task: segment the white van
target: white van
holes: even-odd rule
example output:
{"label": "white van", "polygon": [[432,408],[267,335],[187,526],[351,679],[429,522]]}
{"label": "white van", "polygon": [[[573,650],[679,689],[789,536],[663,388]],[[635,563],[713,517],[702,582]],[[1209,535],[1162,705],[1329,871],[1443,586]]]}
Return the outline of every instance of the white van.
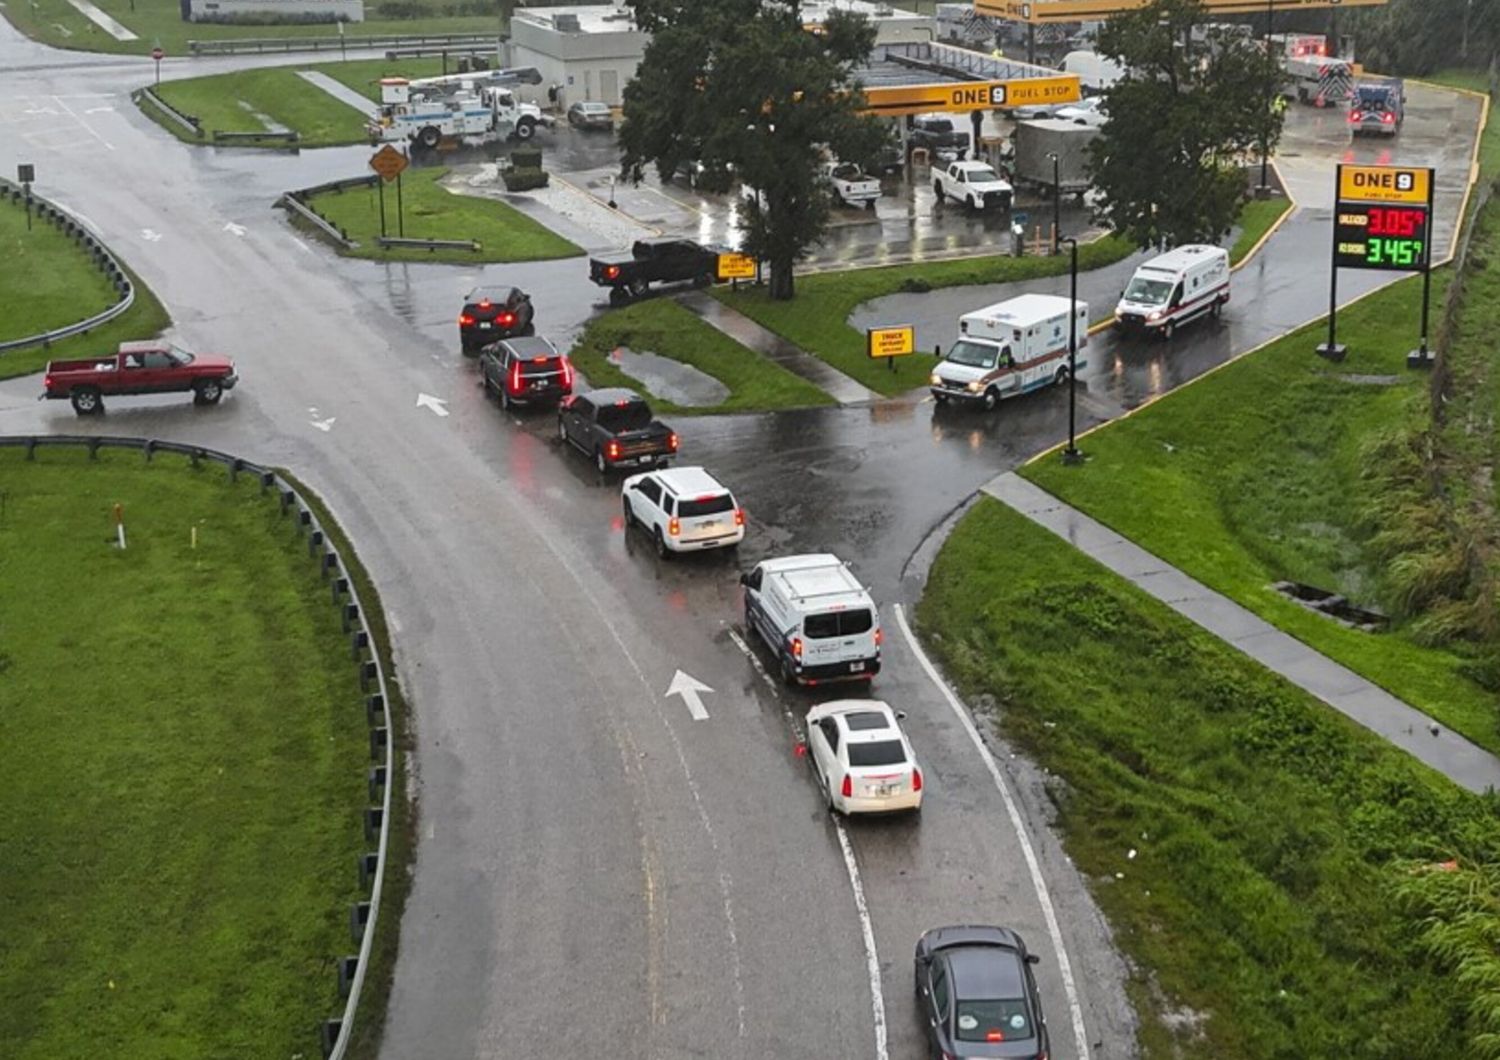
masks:
{"label": "white van", "polygon": [[1230,297],[1230,272],[1228,252],[1219,246],[1189,245],[1177,248],[1145,263],[1137,269],[1116,308],[1116,323],[1119,328],[1157,334],[1169,339],[1178,326],[1200,315],[1217,314]]}
{"label": "white van", "polygon": [[[986,409],[993,409],[1000,400],[1048,385],[1064,385],[1069,379],[1069,311],[1076,313],[1076,339],[1080,351],[1088,344],[1088,304],[1059,296],[1028,294],[966,314],[960,318],[960,336],[930,376],[930,391],[939,403],[951,400],[982,403]],[[1079,358],[1077,368],[1082,369],[1087,363]]]}
{"label": "white van", "polygon": [[880,669],[882,640],[878,611],[869,593],[839,557],[827,553],[799,555],[765,560],[740,578],[745,590],[745,623],[747,630],[755,632],[776,655],[781,677],[786,684],[817,684],[823,681],[872,678]]}

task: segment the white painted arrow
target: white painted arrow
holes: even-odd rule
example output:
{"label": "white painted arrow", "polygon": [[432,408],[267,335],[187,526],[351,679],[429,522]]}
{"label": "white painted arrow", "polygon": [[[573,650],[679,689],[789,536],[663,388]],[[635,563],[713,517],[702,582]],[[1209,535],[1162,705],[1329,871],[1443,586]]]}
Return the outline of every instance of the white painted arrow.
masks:
{"label": "white painted arrow", "polygon": [[419,392],[416,403],[419,408],[426,407],[432,411],[440,417],[446,417],[450,414],[446,408],[446,399],[441,399],[428,394]]}
{"label": "white painted arrow", "polygon": [[332,426],[336,421],[336,417],[330,417],[325,420],[310,420],[310,425],[317,429],[326,433],[331,431]]}
{"label": "white painted arrow", "polygon": [[159,241],[163,238],[161,234],[148,227],[142,230],[142,238],[147,241],[154,242]]}
{"label": "white painted arrow", "polygon": [[225,222],[224,230],[238,237],[243,237],[247,230],[245,226],[232,222]]}
{"label": "white painted arrow", "polygon": [[705,720],[709,717],[700,697],[700,693],[713,691],[713,689],[678,669],[666,693],[667,696],[677,695],[681,696],[693,720]]}

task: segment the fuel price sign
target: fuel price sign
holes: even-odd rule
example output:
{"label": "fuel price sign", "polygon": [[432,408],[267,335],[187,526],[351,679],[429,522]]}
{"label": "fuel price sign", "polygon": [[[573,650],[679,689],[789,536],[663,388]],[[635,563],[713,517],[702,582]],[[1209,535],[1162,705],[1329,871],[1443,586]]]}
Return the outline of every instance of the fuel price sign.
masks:
{"label": "fuel price sign", "polygon": [[1335,236],[1335,263],[1337,267],[1379,270],[1416,271],[1427,267],[1429,251],[1428,227],[1429,215],[1425,206],[1380,206],[1367,203],[1340,202],[1337,209]]}

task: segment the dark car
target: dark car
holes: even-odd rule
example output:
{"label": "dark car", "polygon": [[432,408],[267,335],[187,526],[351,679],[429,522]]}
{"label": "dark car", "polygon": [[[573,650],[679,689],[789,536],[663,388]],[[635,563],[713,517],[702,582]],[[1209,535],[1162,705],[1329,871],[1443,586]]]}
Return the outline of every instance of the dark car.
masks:
{"label": "dark car", "polygon": [[567,120],[571,126],[585,128],[599,128],[612,130],[614,126],[613,112],[606,104],[596,101],[579,101],[570,105],[567,111]]}
{"label": "dark car", "polygon": [[925,148],[931,156],[951,155],[962,160],[970,145],[969,133],[958,128],[950,117],[940,114],[916,116],[912,119],[908,134],[908,143],[912,148]]}
{"label": "dark car", "polygon": [[621,388],[607,388],[565,398],[559,408],[558,430],[560,439],[592,457],[601,475],[614,467],[661,466],[678,451],[679,443],[677,434],[655,418],[647,402],[634,391]]}
{"label": "dark car", "polygon": [[1039,962],[1016,932],[999,926],[955,926],[930,930],[919,939],[915,954],[916,995],[919,1012],[934,1054],[959,1060],[982,1058],[1048,1060],[1049,1038],[1031,966]]}
{"label": "dark car", "polygon": [[611,303],[617,305],[645,295],[652,283],[689,281],[699,286],[710,284],[716,277],[719,251],[685,239],[662,237],[635,241],[630,251],[594,256],[589,263],[591,282],[609,288]]}
{"label": "dark car", "polygon": [[519,337],[494,343],[484,348],[480,355],[479,366],[482,384],[488,392],[498,394],[502,407],[508,408],[515,404],[557,403],[572,393],[574,370],[566,355],[559,353],[549,340],[538,337]]}
{"label": "dark car", "polygon": [[529,295],[517,288],[509,286],[481,286],[473,289],[466,297],[464,306],[459,318],[460,339],[464,353],[469,354],[499,339],[512,336],[533,334],[534,311]]}

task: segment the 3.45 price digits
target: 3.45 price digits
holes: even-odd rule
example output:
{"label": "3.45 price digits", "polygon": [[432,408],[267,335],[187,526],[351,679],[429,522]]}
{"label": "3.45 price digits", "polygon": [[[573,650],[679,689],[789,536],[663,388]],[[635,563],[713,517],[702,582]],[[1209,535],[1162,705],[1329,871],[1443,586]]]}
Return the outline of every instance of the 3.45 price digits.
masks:
{"label": "3.45 price digits", "polygon": [[1418,235],[1424,223],[1426,211],[1421,209],[1389,207],[1371,207],[1368,211],[1368,234],[1373,237],[1409,238]]}
{"label": "3.45 price digits", "polygon": [[1423,242],[1419,240],[1391,238],[1369,238],[1366,247],[1366,261],[1372,265],[1386,265],[1420,267],[1422,260]]}

